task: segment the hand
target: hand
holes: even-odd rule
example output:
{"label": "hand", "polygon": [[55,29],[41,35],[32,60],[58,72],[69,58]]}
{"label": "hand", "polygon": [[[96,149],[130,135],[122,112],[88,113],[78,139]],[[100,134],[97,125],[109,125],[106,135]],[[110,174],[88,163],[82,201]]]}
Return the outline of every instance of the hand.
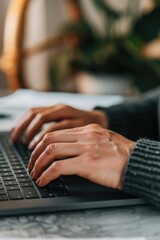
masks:
{"label": "hand", "polygon": [[122,189],[122,184],[123,174],[129,157],[135,145],[135,143],[116,133],[103,128],[96,124],[91,124],[84,127],[57,131],[46,134],[42,140],[37,146],[32,153],[30,161],[28,166],[31,176],[41,188],[51,181],[62,175],[78,175],[94,182],[109,187]]}
{"label": "hand", "polygon": [[[91,123],[95,123],[99,124],[103,127],[107,127],[107,119],[105,115],[102,111],[96,110],[90,111],[85,111],[81,110],[65,105],[55,105],[57,106],[48,107],[34,108],[30,109],[16,122],[12,132],[11,139],[14,142],[18,141],[24,132],[25,141],[28,145],[30,142],[29,148],[33,150],[42,139],[46,133],[58,130],[71,128],[83,126]],[[42,130],[43,124],[51,122],[53,123],[47,128]],[[37,134],[41,130],[41,131],[37,136]]]}

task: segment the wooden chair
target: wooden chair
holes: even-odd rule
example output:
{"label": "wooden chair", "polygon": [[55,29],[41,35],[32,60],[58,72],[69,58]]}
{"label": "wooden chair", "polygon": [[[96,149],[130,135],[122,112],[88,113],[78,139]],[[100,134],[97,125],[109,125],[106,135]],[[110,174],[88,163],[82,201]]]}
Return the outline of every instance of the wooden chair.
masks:
{"label": "wooden chair", "polygon": [[[51,48],[66,44],[73,43],[74,36],[64,36],[62,33],[53,38],[52,37],[41,43],[28,49],[23,49],[23,44],[24,30],[26,15],[26,11],[31,1],[32,0],[11,0],[7,13],[6,18],[4,30],[3,51],[2,55],[0,58],[0,70],[6,74],[9,88],[10,90],[14,91],[20,88],[25,88],[25,83],[24,81],[22,67],[24,58],[29,57],[32,55]],[[78,2],[77,0],[66,0],[68,4],[68,8],[71,21],[78,21],[81,17],[81,13]]]}

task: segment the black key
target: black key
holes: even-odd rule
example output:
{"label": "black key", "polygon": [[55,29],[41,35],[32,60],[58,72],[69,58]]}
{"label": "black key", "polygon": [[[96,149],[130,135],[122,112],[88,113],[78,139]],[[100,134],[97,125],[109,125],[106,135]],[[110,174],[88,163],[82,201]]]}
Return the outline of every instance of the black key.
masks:
{"label": "black key", "polygon": [[26,171],[23,169],[16,169],[18,170],[14,170],[14,172],[16,175],[19,174],[26,174]]}
{"label": "black key", "polygon": [[0,190],[3,190],[4,189],[3,185],[0,185]]}
{"label": "black key", "polygon": [[28,177],[27,173],[23,173],[25,174],[16,174],[16,177],[19,178],[27,178]]}
{"label": "black key", "polygon": [[22,189],[23,195],[24,195],[26,199],[39,198],[39,197],[35,189],[33,188],[35,187],[27,187]]}
{"label": "black key", "polygon": [[12,165],[19,165],[20,163],[20,161],[16,159],[10,159],[11,166]]}
{"label": "black key", "polygon": [[20,164],[16,162],[10,162],[10,163],[13,169],[14,166],[19,166],[20,165],[21,167],[21,164]]}
{"label": "black key", "polygon": [[0,195],[5,195],[6,194],[5,190],[0,190]]}
{"label": "black key", "polygon": [[10,165],[7,164],[0,164],[0,168],[6,168]]}
{"label": "black key", "polygon": [[3,177],[3,181],[11,181],[16,180],[14,176],[10,176],[6,177]]}
{"label": "black key", "polygon": [[13,180],[14,181],[4,181],[4,185],[7,186],[17,185],[17,182]]}
{"label": "black key", "polygon": [[12,166],[12,169],[17,170],[24,170],[24,167],[23,166],[19,164],[19,165]]}
{"label": "black key", "polygon": [[31,182],[25,182],[23,183],[24,182],[20,183],[20,185],[22,188],[25,187],[32,187],[33,185],[33,183]]}
{"label": "black key", "polygon": [[6,160],[4,159],[5,160],[0,159],[0,166],[3,165],[7,164],[6,163]]}
{"label": "black key", "polygon": [[2,173],[0,174],[2,178],[8,176],[12,176],[13,177],[14,176],[12,172],[11,171],[9,172]]}
{"label": "black key", "polygon": [[24,178],[19,178],[18,181],[20,183],[27,182],[31,182],[31,180],[28,176]]}
{"label": "black key", "polygon": [[0,195],[0,201],[4,201],[8,200],[8,196],[6,195]]}
{"label": "black key", "polygon": [[0,168],[0,173],[10,172],[10,168],[8,167],[6,168]]}
{"label": "black key", "polygon": [[70,196],[71,195],[69,191],[66,189],[58,189],[54,191],[54,192],[57,197],[61,197]]}
{"label": "black key", "polygon": [[13,191],[8,191],[9,198],[12,200],[24,199],[24,198],[20,190],[15,190]]}
{"label": "black key", "polygon": [[59,178],[54,180],[50,183],[50,186],[57,187],[59,185],[64,185],[60,179]]}
{"label": "black key", "polygon": [[7,191],[14,190],[20,190],[20,189],[18,185],[13,185],[15,186],[6,186]]}
{"label": "black key", "polygon": [[54,193],[50,191],[52,190],[48,188],[38,188],[38,192],[39,191],[42,198],[46,198],[55,197]]}

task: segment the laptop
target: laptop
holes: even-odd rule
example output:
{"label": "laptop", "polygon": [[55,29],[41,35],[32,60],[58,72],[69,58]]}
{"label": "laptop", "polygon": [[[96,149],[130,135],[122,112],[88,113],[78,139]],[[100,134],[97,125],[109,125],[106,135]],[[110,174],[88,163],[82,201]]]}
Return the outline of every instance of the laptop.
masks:
{"label": "laptop", "polygon": [[10,132],[1,132],[0,135],[0,216],[15,215],[24,214],[43,213],[59,211],[63,211],[83,209],[88,209],[110,207],[141,204],[144,203],[144,200],[127,194],[121,191],[108,188],[101,186],[77,176],[63,176],[53,181],[45,187],[41,188],[38,187],[31,178],[27,170],[28,161],[31,153],[25,144],[21,143],[13,144],[9,143]]}

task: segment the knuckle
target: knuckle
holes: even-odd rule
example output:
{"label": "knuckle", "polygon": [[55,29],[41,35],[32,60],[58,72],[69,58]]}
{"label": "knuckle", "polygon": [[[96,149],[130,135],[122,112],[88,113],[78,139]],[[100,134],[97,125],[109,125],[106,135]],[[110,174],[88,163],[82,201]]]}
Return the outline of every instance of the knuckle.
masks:
{"label": "knuckle", "polygon": [[35,171],[38,171],[42,169],[41,163],[39,162],[35,162],[34,167]]}
{"label": "knuckle", "polygon": [[96,131],[98,131],[96,130],[100,128],[100,125],[95,123],[90,124],[88,125],[89,127],[89,129]]}
{"label": "knuckle", "polygon": [[54,171],[59,173],[61,170],[61,165],[62,165],[60,161],[57,161],[53,163],[52,166],[52,167]]}
{"label": "knuckle", "polygon": [[43,114],[42,113],[38,113],[37,115],[38,121],[43,122],[44,122],[45,119],[43,118],[45,118]]}
{"label": "knuckle", "polygon": [[64,104],[59,104],[58,107],[63,110],[68,112],[72,111],[73,108],[71,106]]}
{"label": "knuckle", "polygon": [[92,131],[94,130],[90,131],[87,133],[87,138],[93,140],[98,140],[99,134],[98,136],[97,131]]}
{"label": "knuckle", "polygon": [[90,164],[97,160],[97,155],[93,152],[89,153],[87,153],[86,156],[86,160],[88,163],[89,164]]}
{"label": "knuckle", "polygon": [[36,113],[36,109],[34,108],[29,108],[27,111],[27,113],[31,114],[29,115],[34,115]]}
{"label": "knuckle", "polygon": [[50,144],[49,144],[46,149],[45,153],[48,155],[49,155],[55,151],[56,149],[56,144],[54,143]]}
{"label": "knuckle", "polygon": [[95,149],[94,144],[90,144],[92,143],[88,144],[85,146],[85,147],[88,153],[91,154],[93,153],[94,149]]}
{"label": "knuckle", "polygon": [[47,143],[53,134],[49,133],[48,134],[47,132],[43,138],[42,143]]}
{"label": "knuckle", "polygon": [[58,107],[60,109],[64,109],[68,108],[68,105],[64,104],[59,104]]}

